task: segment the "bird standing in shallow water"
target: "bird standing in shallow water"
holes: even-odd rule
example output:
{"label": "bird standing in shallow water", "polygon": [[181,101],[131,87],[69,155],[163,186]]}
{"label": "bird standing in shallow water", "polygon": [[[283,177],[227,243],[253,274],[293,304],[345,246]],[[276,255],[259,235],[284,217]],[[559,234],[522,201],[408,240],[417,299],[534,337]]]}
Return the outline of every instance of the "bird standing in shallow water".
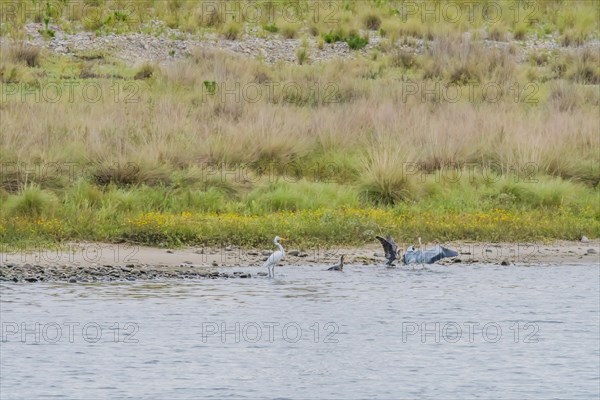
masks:
{"label": "bird standing in shallow water", "polygon": [[278,246],[279,250],[272,253],[262,266],[268,268],[269,277],[274,277],[274,269],[276,264],[285,257],[285,251],[283,247],[279,242],[281,240],[286,240],[277,236],[274,239],[274,245]]}
{"label": "bird standing in shallow water", "polygon": [[339,263],[327,269],[329,271],[343,271],[344,261],[344,255],[341,255]]}

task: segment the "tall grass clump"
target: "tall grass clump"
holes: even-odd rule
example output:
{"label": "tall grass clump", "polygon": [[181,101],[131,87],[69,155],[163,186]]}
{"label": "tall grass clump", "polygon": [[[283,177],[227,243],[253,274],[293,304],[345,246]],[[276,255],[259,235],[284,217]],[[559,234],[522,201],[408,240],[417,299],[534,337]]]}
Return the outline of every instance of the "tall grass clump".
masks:
{"label": "tall grass clump", "polygon": [[52,215],[58,204],[58,201],[55,195],[48,191],[43,190],[38,187],[33,185],[30,185],[23,189],[20,193],[8,196],[8,197],[2,209],[9,215],[16,216],[14,215],[33,217],[45,215]]}
{"label": "tall grass clump", "polygon": [[9,49],[8,54],[11,60],[15,63],[22,63],[29,67],[40,67],[40,60],[41,48],[37,46],[31,45],[24,42],[20,42],[15,44],[10,45]]}
{"label": "tall grass clump", "polygon": [[289,39],[293,39],[297,37],[300,27],[298,24],[294,23],[287,22],[282,24],[279,30],[279,31],[284,38]]}
{"label": "tall grass clump", "polygon": [[243,26],[239,23],[235,21],[230,21],[225,24],[222,29],[222,34],[225,39],[230,40],[237,40],[240,36],[243,30]]}
{"label": "tall grass clump", "polygon": [[558,80],[550,83],[548,100],[550,105],[559,111],[564,112],[570,112],[581,106],[584,99],[580,88],[576,85],[570,82],[563,80]]}
{"label": "tall grass clump", "polygon": [[364,15],[363,22],[364,26],[366,29],[376,31],[380,29],[382,22],[381,18],[376,14],[371,13],[365,16]]}
{"label": "tall grass clump", "polygon": [[155,68],[153,65],[147,63],[143,65],[135,72],[134,79],[138,80],[142,80],[152,78],[155,74],[156,73]]}
{"label": "tall grass clump", "polygon": [[600,84],[600,52],[590,48],[582,49],[576,52],[572,59],[572,67],[568,74],[571,79],[577,82],[594,85]]}
{"label": "tall grass clump", "polygon": [[391,135],[376,137],[374,144],[367,151],[362,161],[362,171],[359,179],[361,198],[369,203],[377,205],[391,205],[415,198],[414,188],[410,182],[409,177],[416,167],[415,159],[408,149],[404,148],[398,139]]}

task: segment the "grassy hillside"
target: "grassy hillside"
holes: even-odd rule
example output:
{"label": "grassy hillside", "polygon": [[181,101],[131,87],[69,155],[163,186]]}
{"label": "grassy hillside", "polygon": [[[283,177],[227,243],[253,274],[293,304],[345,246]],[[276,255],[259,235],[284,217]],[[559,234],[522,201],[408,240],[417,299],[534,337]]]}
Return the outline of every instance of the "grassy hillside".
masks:
{"label": "grassy hillside", "polygon": [[[275,13],[269,21],[228,20],[219,13],[220,2],[204,2],[218,8],[209,24],[202,3],[179,1],[135,1],[136,23],[116,13],[122,2],[82,1],[82,18],[66,18],[44,2],[33,2],[41,10],[2,25],[3,43],[0,58],[2,101],[0,105],[0,242],[13,246],[81,239],[168,245],[231,243],[256,246],[278,233],[301,245],[365,243],[376,234],[391,232],[407,242],[420,235],[425,240],[533,240],[600,236],[600,143],[598,109],[600,102],[600,58],[597,45],[597,2],[535,2],[535,21],[521,20],[521,2],[478,2],[480,6],[500,5],[503,17],[491,24],[489,15],[468,22],[422,19],[418,12],[423,4],[381,1],[335,2],[337,23],[321,18],[293,22],[289,15]],[[167,63],[133,66],[116,57],[109,48],[62,55],[25,43],[24,24],[32,20],[68,31],[89,30],[96,34],[138,32],[161,35],[162,26],[199,35],[212,31],[236,41],[243,35],[298,38],[296,63],[272,63],[219,51],[194,49],[187,57]],[[350,46],[374,35],[381,39],[376,47],[351,57],[312,63],[313,50],[339,38]],[[522,39],[556,37],[560,47],[528,47]],[[294,4],[314,9],[320,2],[270,2],[276,11]],[[111,16],[101,24],[89,25],[89,8]],[[467,2],[442,3],[464,7]],[[512,10],[518,21],[506,16]]]}

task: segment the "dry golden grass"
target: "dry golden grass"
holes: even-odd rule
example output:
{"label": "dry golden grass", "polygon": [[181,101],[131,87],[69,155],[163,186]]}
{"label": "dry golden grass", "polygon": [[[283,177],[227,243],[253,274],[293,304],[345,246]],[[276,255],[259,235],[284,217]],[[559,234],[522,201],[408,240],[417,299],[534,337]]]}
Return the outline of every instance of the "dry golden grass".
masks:
{"label": "dry golden grass", "polygon": [[[597,184],[600,141],[597,122],[598,95],[593,87],[580,85],[579,74],[568,81],[545,84],[523,80],[523,69],[509,50],[487,50],[479,45],[456,36],[435,40],[426,54],[412,60],[335,60],[317,65],[278,65],[271,67],[260,62],[208,50],[198,51],[188,59],[167,67],[144,67],[149,73],[131,72],[144,80],[113,82],[103,79],[97,81],[104,95],[98,102],[87,102],[76,89],[74,103],[64,96],[57,102],[37,101],[30,95],[23,102],[18,95],[10,98],[1,109],[0,144],[3,150],[0,161],[51,161],[135,164],[143,168],[134,177],[115,172],[114,181],[159,183],[168,181],[166,171],[190,168],[204,163],[229,165],[274,163],[280,165],[305,160],[342,159],[347,155],[361,155],[341,164],[340,176],[358,176],[357,182],[368,187],[373,184],[397,196],[405,182],[402,173],[403,162],[413,162],[426,171],[472,163],[480,166],[495,165],[498,170],[509,172],[535,163],[536,171]],[[567,71],[593,66],[594,56],[581,50],[568,60]],[[505,92],[497,102],[485,99],[480,88],[491,83]],[[455,101],[448,101],[442,93],[450,81],[459,86],[462,95]],[[111,181],[105,169],[98,167],[98,182]],[[436,79],[442,80],[435,95],[424,93],[436,84]],[[409,84],[417,87],[417,93],[406,95]],[[126,95],[134,93],[134,102],[125,103]],[[293,85],[300,90],[284,91],[284,85]],[[214,94],[207,93],[212,81],[216,85]],[[114,94],[115,84],[121,92],[116,102]],[[38,78],[37,83],[43,87],[45,80]],[[424,64],[425,74],[418,70]]]}

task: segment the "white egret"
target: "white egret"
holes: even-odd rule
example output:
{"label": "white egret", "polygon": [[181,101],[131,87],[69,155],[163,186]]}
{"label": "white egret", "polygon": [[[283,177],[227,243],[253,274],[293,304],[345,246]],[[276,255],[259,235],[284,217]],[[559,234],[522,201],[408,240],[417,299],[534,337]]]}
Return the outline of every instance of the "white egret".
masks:
{"label": "white egret", "polygon": [[285,251],[283,247],[279,242],[281,240],[286,240],[277,236],[274,239],[274,244],[280,249],[270,255],[263,265],[263,266],[268,268],[269,277],[274,277],[274,268],[280,260],[282,260],[285,256]]}

